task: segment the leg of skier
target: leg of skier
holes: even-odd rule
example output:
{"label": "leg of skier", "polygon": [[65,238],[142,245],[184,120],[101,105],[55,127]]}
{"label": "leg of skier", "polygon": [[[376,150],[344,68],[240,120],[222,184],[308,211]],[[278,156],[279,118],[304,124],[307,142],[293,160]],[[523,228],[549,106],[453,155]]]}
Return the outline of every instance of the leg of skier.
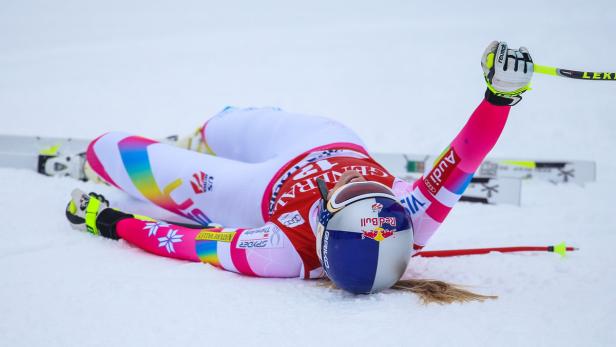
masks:
{"label": "leg of skier", "polygon": [[363,141],[349,128],[333,120],[323,117],[289,113],[276,108],[238,108],[228,107],[207,121],[201,129],[202,138],[207,153],[230,159],[253,163],[268,161],[274,159],[287,162],[295,157],[312,149],[323,147],[355,148],[365,152]]}
{"label": "leg of skier", "polygon": [[149,139],[117,132],[112,132],[99,137],[90,144],[87,151],[87,159],[94,171],[106,181],[134,197],[151,202],[165,209],[203,224],[214,222],[227,225],[254,227],[264,224],[260,207],[263,193],[269,181],[279,168],[267,163],[251,164],[203,154],[160,143]]}
{"label": "leg of skier", "polygon": [[[88,163],[96,173],[109,183],[138,198],[148,200],[161,207],[204,224],[212,221],[226,225],[258,226],[264,222],[262,205],[264,195],[277,171],[298,155],[309,152],[314,149],[349,148],[364,152],[363,144],[357,135],[342,125],[326,118],[286,113],[278,109],[267,108],[257,109],[239,109],[227,108],[207,122],[203,128],[204,140],[209,152],[220,154],[219,158],[159,143],[148,139],[121,133],[110,133],[102,136],[91,143],[87,152]],[[262,212],[260,218],[256,212],[259,208]]]}

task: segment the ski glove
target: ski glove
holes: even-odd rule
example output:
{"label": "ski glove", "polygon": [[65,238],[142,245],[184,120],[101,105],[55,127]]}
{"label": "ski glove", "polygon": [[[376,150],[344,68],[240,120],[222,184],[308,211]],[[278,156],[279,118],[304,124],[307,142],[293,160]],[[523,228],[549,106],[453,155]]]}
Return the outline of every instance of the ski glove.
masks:
{"label": "ski glove", "polygon": [[65,214],[69,222],[74,229],[113,239],[119,239],[115,229],[115,224],[122,219],[134,217],[131,215],[109,208],[109,202],[101,194],[91,193],[87,194],[76,188],[71,194],[71,200],[67,206]]}
{"label": "ski glove", "polygon": [[527,48],[521,47],[517,50],[509,49],[506,42],[492,41],[485,50],[482,56],[481,63],[487,85],[486,98],[491,103],[499,106],[503,106],[507,105],[511,106],[516,104],[522,99],[521,94],[530,89],[530,81],[532,77],[534,69],[533,62]]}

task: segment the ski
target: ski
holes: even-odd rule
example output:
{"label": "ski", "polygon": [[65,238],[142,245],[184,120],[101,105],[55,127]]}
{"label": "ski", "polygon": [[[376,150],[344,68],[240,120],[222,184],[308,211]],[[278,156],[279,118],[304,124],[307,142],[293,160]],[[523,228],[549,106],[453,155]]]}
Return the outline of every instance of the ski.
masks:
{"label": "ski", "polygon": [[[48,176],[66,176],[84,181],[88,179],[84,171],[85,153],[89,140],[69,138],[7,135],[0,135],[0,167],[29,169]],[[490,177],[474,177],[462,196],[460,201],[488,204],[507,204],[520,205],[521,184],[519,179],[494,175]],[[419,178],[420,174],[425,171],[432,156],[414,156],[399,154],[374,153],[374,158],[388,169],[394,175],[410,182]],[[171,136],[163,140],[171,143],[177,142],[177,136]]]}
{"label": "ski", "polygon": [[[516,178],[499,178],[473,177],[460,199],[460,201],[487,204],[507,204],[520,206],[521,202],[521,193],[522,187],[521,180]],[[406,174],[387,169],[394,175],[411,183],[418,179],[419,175]]]}
{"label": "ski", "polygon": [[[30,136],[8,135],[0,135],[0,168],[15,168],[32,170],[47,176],[65,176],[84,181],[88,181],[88,176],[84,170],[84,166],[86,162],[85,153],[90,140],[85,139],[50,137]],[[171,136],[163,140],[172,143],[177,142],[177,136]]]}
{"label": "ski", "polygon": [[68,153],[73,153],[85,150],[90,141],[86,139],[63,138],[57,137],[26,136],[24,135],[0,135],[0,152],[5,153],[17,153],[26,154],[37,153],[42,150],[48,150],[61,149]]}
{"label": "ski", "polygon": [[83,169],[85,162],[85,150],[89,141],[81,139],[29,136],[0,135],[0,167],[13,168],[29,169],[48,176],[68,176],[85,181],[86,179]]}
{"label": "ski", "polygon": [[[552,161],[548,160],[525,160],[494,158],[486,158],[474,175],[477,177],[498,179],[505,178],[513,178],[529,180],[538,180],[547,181],[555,184],[564,183],[575,183],[580,185],[596,181],[596,165],[595,161],[575,160]],[[375,159],[391,171],[399,173],[404,171],[408,174],[421,174],[430,169],[432,164],[437,160],[436,156],[406,154],[398,153],[372,153]]]}

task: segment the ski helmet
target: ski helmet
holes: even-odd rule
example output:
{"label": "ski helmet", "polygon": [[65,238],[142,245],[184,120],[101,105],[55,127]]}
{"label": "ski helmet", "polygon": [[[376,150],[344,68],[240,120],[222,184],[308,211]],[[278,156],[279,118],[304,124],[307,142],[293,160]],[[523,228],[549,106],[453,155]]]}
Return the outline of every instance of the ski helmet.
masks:
{"label": "ski helmet", "polygon": [[317,232],[317,254],[328,277],[340,288],[356,294],[377,292],[391,287],[401,278],[410,260],[413,238],[413,231],[410,215],[397,200],[389,187],[375,181],[355,182],[348,183],[338,189],[327,200],[327,191],[323,180],[317,180],[322,197],[319,207],[319,218]]}

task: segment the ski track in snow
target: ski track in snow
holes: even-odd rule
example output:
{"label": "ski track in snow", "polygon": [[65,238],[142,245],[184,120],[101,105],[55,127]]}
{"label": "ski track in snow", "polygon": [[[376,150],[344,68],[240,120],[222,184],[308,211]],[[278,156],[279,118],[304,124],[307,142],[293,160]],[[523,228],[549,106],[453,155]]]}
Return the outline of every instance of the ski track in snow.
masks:
{"label": "ski track in snow", "polygon": [[[452,258],[412,259],[405,276],[443,280],[470,286],[474,290],[500,297],[484,303],[422,306],[415,295],[388,292],[358,297],[299,279],[255,279],[226,272],[205,265],[152,256],[123,242],[107,240],[71,230],[63,215],[72,188],[104,193],[116,205],[166,216],[106,186],[41,176],[29,171],[0,169],[0,214],[3,223],[0,232],[0,346],[108,346],[249,345],[270,346],[309,345],[343,346],[347,345],[572,346],[607,346],[616,343],[615,211],[616,165],[613,149],[616,144],[616,83],[573,81],[537,75],[523,102],[516,107],[492,156],[597,160],[599,181],[583,187],[524,181],[521,207],[459,204],[430,243],[428,249],[554,244],[563,240],[582,249],[562,259],[553,254],[497,254]],[[299,6],[271,1],[210,3],[181,1],[168,5],[139,1],[68,1],[50,4],[29,0],[3,3],[0,13],[0,133],[92,137],[109,130],[123,130],[152,137],[189,132],[225,105],[252,106],[276,105],[288,110],[331,116],[356,129],[372,150],[438,153],[450,141],[480,99],[484,88],[478,57],[491,39],[505,39],[514,46],[526,44],[537,63],[581,70],[614,70],[615,3],[605,0],[581,4],[575,1],[498,3],[445,1],[432,4],[391,1],[340,3],[317,1]]]}

